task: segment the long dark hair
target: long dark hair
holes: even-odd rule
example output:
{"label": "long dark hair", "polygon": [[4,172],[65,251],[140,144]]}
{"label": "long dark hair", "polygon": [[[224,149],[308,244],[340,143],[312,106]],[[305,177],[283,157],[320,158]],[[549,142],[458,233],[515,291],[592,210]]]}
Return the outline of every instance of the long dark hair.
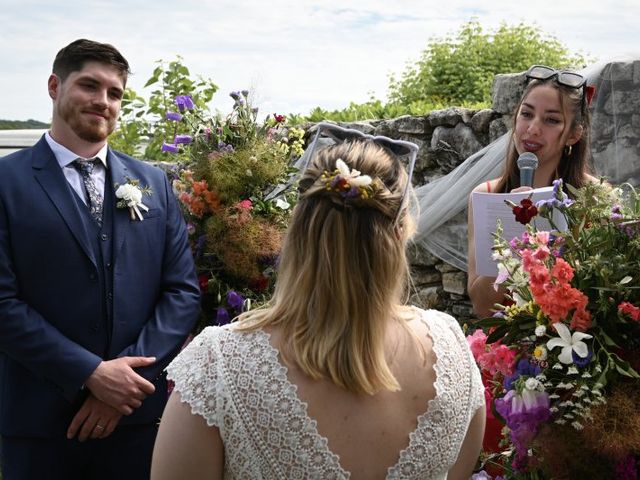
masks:
{"label": "long dark hair", "polygon": [[[545,80],[531,80],[524,90],[523,94],[513,115],[512,132],[515,132],[515,127],[519,111],[524,101],[533,89],[542,85],[549,85],[559,91],[565,115],[569,112],[574,114],[572,125],[564,128],[576,128],[581,125],[583,129],[581,138],[571,147],[570,154],[567,148],[564,148],[558,168],[558,176],[565,182],[579,189],[587,183],[587,175],[593,173],[590,146],[590,138],[591,116],[584,92],[585,86],[577,89],[568,87],[555,81],[555,77]],[[507,150],[505,170],[496,187],[497,192],[508,192],[520,186],[519,170],[517,166],[518,153],[515,146],[514,135],[511,136]]]}

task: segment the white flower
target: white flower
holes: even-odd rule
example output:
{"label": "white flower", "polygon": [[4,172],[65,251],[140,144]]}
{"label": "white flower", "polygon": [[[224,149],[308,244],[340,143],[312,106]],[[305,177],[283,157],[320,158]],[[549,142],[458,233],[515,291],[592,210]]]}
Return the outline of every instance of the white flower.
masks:
{"label": "white flower", "polygon": [[541,337],[545,334],[546,330],[546,327],[543,325],[537,325],[535,329],[535,334],[537,337]]}
{"label": "white flower", "polygon": [[[134,180],[128,179],[126,183],[117,187],[115,194],[118,199],[117,206],[123,208],[129,208],[131,220],[135,220],[136,216],[141,221],[144,219],[140,210],[149,211],[148,207],[142,203],[143,190],[138,186],[138,182]],[[150,188],[145,188],[144,193],[151,195]]]}
{"label": "white flower", "polygon": [[277,198],[275,201],[275,206],[283,210],[286,210],[290,208],[290,204],[284,199],[280,198]]}
{"label": "white flower", "polygon": [[349,169],[345,163],[341,158],[336,161],[336,168],[340,173],[341,176],[346,179],[351,187],[364,187],[369,186],[372,182],[371,176],[365,175],[361,175],[360,171],[353,169],[350,172]]}
{"label": "white flower", "polygon": [[116,191],[116,197],[124,200],[130,208],[131,207],[136,204],[140,203],[142,199],[142,191],[136,186],[128,183],[118,187]]}
{"label": "white flower", "polygon": [[534,378],[528,378],[525,382],[525,388],[529,390],[536,391],[543,391],[544,389],[542,385],[539,381]]}
{"label": "white flower", "polygon": [[495,261],[502,261],[507,259],[511,257],[512,253],[510,249],[506,249],[495,250],[492,254],[492,259]]}
{"label": "white flower", "polygon": [[568,368],[567,374],[570,375],[577,375],[579,372],[577,368],[573,366],[572,366]]}
{"label": "white flower", "polygon": [[564,364],[573,364],[572,351],[575,351],[578,356],[582,358],[586,358],[588,354],[588,346],[581,340],[593,338],[591,335],[580,332],[575,332],[571,335],[568,327],[562,323],[559,322],[552,324],[561,338],[552,338],[547,343],[547,348],[550,350],[558,346],[562,347],[562,351],[558,357],[559,361]]}

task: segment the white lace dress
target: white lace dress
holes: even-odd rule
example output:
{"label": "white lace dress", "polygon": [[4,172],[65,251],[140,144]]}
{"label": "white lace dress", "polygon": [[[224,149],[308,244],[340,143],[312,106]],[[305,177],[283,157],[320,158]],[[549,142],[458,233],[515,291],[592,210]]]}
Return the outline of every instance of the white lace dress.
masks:
{"label": "white lace dress", "polygon": [[[347,479],[351,475],[340,466],[339,457],[329,450],[327,440],[318,433],[315,422],[307,414],[307,405],[297,397],[296,386],[288,381],[286,368],[279,362],[277,350],[270,345],[268,334],[262,331],[246,333],[234,332],[233,324],[223,327],[207,327],[166,368],[183,400],[190,405],[193,413],[202,416],[210,426],[218,426],[224,444],[225,454],[224,479]],[[435,354],[436,396],[425,405],[426,412],[419,416],[416,430],[410,434],[410,444],[400,452],[397,464],[387,470],[387,479],[444,479],[456,459],[471,419],[478,408],[485,404],[481,378],[456,319],[441,312],[417,310],[429,329]]]}

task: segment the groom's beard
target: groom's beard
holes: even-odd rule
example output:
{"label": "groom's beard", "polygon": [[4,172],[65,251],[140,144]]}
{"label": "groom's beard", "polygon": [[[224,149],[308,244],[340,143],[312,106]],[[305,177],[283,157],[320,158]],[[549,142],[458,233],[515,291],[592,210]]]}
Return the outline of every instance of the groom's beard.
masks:
{"label": "groom's beard", "polygon": [[93,143],[103,142],[107,139],[108,135],[112,133],[116,124],[116,118],[113,118],[108,109],[98,109],[90,107],[82,107],[75,105],[66,104],[60,106],[59,111],[60,118],[66,123],[77,136],[86,141]]}

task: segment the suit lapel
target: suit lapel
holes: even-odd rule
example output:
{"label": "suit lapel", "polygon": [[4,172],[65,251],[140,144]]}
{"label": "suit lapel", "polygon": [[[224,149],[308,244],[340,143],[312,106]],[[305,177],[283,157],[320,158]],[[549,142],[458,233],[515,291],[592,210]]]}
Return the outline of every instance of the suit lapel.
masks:
{"label": "suit lapel", "polygon": [[[128,209],[117,208],[118,199],[114,195],[113,236],[114,240],[113,261],[115,262],[120,251],[126,236],[130,227],[130,218]],[[129,174],[126,166],[117,155],[110,148],[107,157],[108,167],[111,172],[111,178],[112,184],[105,185],[105,190],[108,188],[115,189],[115,185],[122,185],[128,182],[126,178]]]}
{"label": "suit lapel", "polygon": [[82,249],[95,265],[97,265],[95,257],[89,243],[88,233],[81,218],[81,213],[78,209],[77,203],[73,197],[73,193],[53,153],[43,136],[40,141],[34,146],[32,166],[36,180],[41,186],[60,214]]}

